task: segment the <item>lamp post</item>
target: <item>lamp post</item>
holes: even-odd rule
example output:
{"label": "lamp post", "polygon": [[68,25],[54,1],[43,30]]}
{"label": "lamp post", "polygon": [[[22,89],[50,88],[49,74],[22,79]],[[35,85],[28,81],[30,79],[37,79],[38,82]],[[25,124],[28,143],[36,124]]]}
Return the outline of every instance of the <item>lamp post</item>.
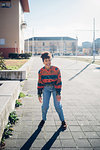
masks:
{"label": "lamp post", "polygon": [[93,18],[93,62],[95,62],[95,18]]}
{"label": "lamp post", "polygon": [[28,52],[29,54],[29,37],[27,41],[27,46]]}
{"label": "lamp post", "polygon": [[32,57],[34,54],[34,29],[32,29],[33,34],[32,43]]}
{"label": "lamp post", "polygon": [[23,21],[21,24],[21,28],[24,29],[26,29],[27,25],[26,22]]}

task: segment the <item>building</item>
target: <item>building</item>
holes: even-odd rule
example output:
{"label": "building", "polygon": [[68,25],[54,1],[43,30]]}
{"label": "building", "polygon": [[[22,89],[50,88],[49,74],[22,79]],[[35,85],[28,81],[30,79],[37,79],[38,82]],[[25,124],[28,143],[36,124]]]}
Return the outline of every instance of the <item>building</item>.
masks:
{"label": "building", "polygon": [[24,14],[25,12],[29,12],[29,5],[28,0],[0,0],[0,52],[2,52],[4,57],[6,57],[7,58],[9,53],[23,53],[24,51],[24,40],[23,29],[26,25],[25,21],[24,20]]}
{"label": "building", "polygon": [[97,38],[95,41],[95,46],[96,54],[99,54],[100,56],[100,38]]}
{"label": "building", "polygon": [[67,37],[35,37],[25,40],[25,51],[28,52],[33,52],[35,54],[40,54],[44,51],[50,51],[52,53],[59,54],[57,53],[64,55],[75,55],[76,48],[77,42],[77,40],[73,38]]}
{"label": "building", "polygon": [[79,56],[83,56],[82,46],[78,46],[77,51],[77,55]]}
{"label": "building", "polygon": [[86,55],[92,55],[92,43],[90,42],[85,41],[87,42],[82,42],[82,46],[83,54]]}

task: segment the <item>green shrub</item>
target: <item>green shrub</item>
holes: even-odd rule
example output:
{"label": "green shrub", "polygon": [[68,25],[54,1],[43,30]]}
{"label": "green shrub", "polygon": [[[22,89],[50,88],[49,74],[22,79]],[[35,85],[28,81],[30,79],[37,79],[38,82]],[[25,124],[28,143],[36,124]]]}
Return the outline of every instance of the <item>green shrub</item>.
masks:
{"label": "green shrub", "polygon": [[23,53],[18,55],[20,56],[20,57],[24,59],[29,59],[27,58],[31,57],[30,53]]}
{"label": "green shrub", "polygon": [[12,124],[14,124],[19,120],[17,116],[15,111],[14,111],[10,113],[9,118],[9,122]]}
{"label": "green shrub", "polygon": [[22,54],[14,53],[9,53],[9,58],[14,59],[20,59],[18,58],[23,59],[27,59],[32,56],[32,53],[20,53]]}
{"label": "green shrub", "polygon": [[19,97],[20,98],[27,96],[22,92],[20,92]]}
{"label": "green shrub", "polygon": [[32,53],[29,53],[30,58],[32,55]]}
{"label": "green shrub", "polygon": [[9,123],[8,123],[5,128],[4,130],[2,139],[3,139],[9,138],[10,134],[11,136],[12,134],[13,129],[11,124]]}
{"label": "green shrub", "polygon": [[18,107],[22,105],[21,100],[17,99],[19,100],[16,100],[15,107]]}
{"label": "green shrub", "polygon": [[12,134],[13,128],[13,123],[14,125],[17,121],[18,120],[19,120],[15,111],[14,111],[10,113],[8,123],[5,128],[4,130],[0,144],[0,147],[1,149],[4,148],[5,144],[5,139],[9,138]]}
{"label": "green shrub", "polygon": [[22,60],[23,59],[25,58],[24,53],[23,54],[19,54],[19,56]]}
{"label": "green shrub", "polygon": [[18,59],[19,58],[19,54],[17,53],[9,53],[9,58],[14,59]]}

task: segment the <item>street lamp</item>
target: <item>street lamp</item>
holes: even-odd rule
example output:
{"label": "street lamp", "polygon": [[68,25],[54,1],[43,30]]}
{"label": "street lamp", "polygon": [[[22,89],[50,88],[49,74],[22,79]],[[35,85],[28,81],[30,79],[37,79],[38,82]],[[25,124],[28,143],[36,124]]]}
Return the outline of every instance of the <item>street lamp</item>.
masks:
{"label": "street lamp", "polygon": [[22,22],[21,27],[23,29],[25,29],[27,26],[26,22]]}
{"label": "street lamp", "polygon": [[93,18],[93,62],[95,62],[95,18]]}

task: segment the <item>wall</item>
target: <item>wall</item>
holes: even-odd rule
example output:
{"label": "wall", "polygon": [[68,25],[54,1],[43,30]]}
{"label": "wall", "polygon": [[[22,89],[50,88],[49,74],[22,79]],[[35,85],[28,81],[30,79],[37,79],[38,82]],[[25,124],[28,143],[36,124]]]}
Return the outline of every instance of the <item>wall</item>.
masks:
{"label": "wall", "polygon": [[22,30],[24,30],[21,25],[22,23],[23,21],[24,23],[24,14],[20,1],[19,4],[19,45],[20,53],[24,52],[24,31]]}
{"label": "wall", "polygon": [[0,84],[3,83],[0,87],[0,140],[1,142],[2,135],[6,125],[8,122],[8,118],[10,113],[15,109],[15,106],[16,98],[17,100],[20,92],[20,82],[18,81],[3,81],[1,82],[0,80]]}
{"label": "wall", "polygon": [[[11,8],[0,8],[0,39],[5,39],[5,45],[0,45],[0,51],[3,51],[5,55],[6,52],[6,58],[7,56],[9,51],[12,52],[14,52],[14,48],[16,52],[19,52],[19,0],[12,0],[11,3]],[[8,47],[8,51],[7,49]]]}

